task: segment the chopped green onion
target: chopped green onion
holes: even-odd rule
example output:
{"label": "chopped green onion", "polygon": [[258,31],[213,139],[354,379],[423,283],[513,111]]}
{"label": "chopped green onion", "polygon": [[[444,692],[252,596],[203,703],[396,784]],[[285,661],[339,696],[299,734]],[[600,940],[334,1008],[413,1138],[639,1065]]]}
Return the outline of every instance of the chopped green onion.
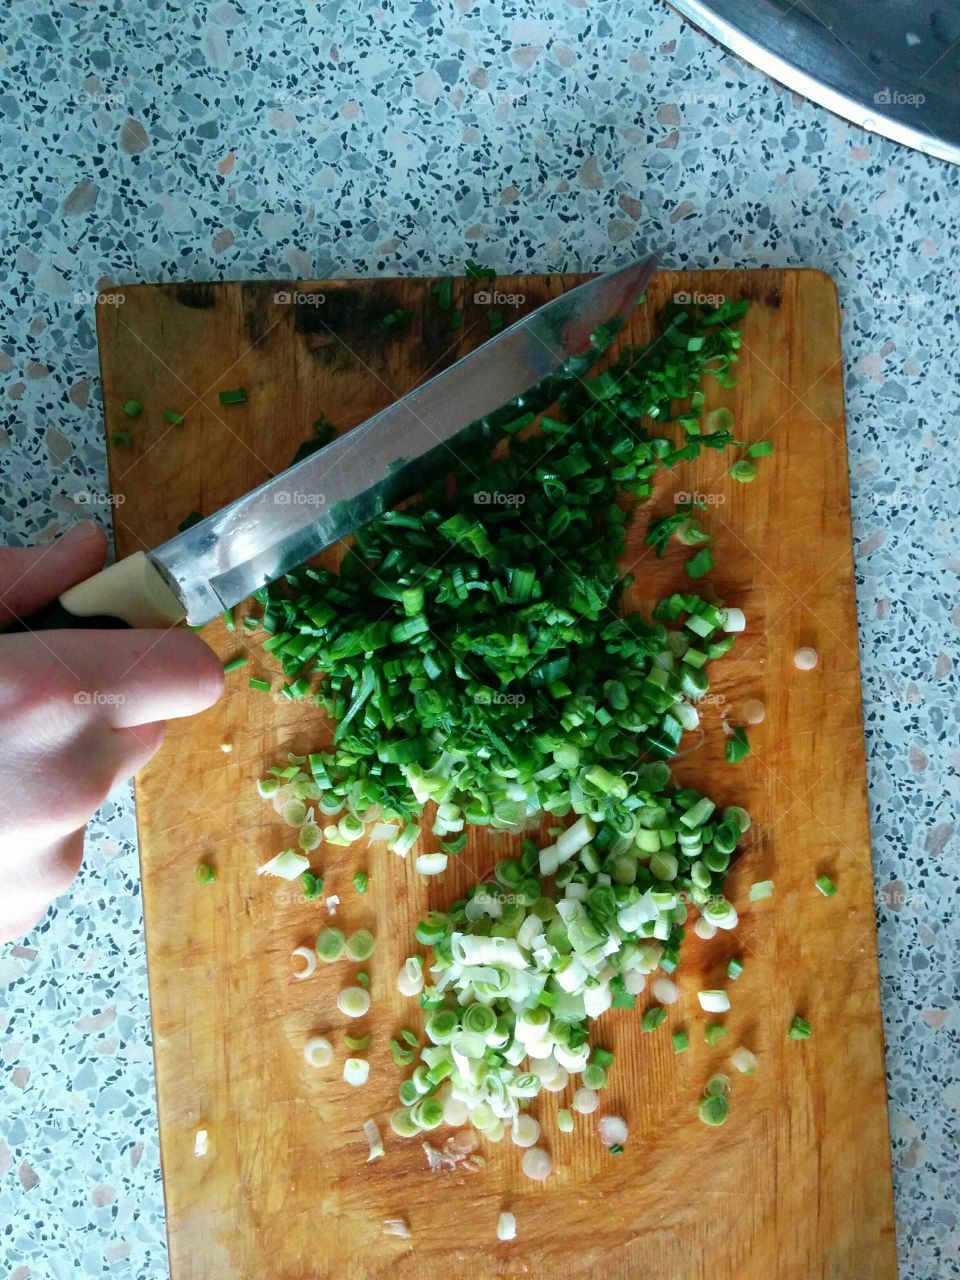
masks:
{"label": "chopped green onion", "polygon": [[344,935],[339,929],[328,927],[321,931],[317,939],[316,948],[318,957],[326,963],[332,963],[338,960],[345,954],[345,942]]}
{"label": "chopped green onion", "polygon": [[178,532],[184,532],[201,521],[203,517],[200,512],[193,510],[177,525]]}
{"label": "chopped green onion", "polygon": [[205,884],[212,883],[216,878],[215,872],[209,865],[201,864],[196,867],[195,875],[198,882]]}
{"label": "chopped green onion", "polygon": [[749,901],[756,902],[768,899],[773,896],[774,888],[774,883],[771,879],[766,881],[756,882],[751,885],[749,892]]}
{"label": "chopped green onion", "polygon": [[303,896],[305,900],[310,901],[315,900],[321,896],[323,889],[323,881],[321,877],[310,871],[305,871],[301,873],[301,881],[303,885]]}
{"label": "chopped green onion", "polygon": [[684,1030],[679,1030],[673,1033],[671,1037],[674,1053],[679,1054],[686,1051],[689,1047],[689,1034]]}
{"label": "chopped green onion", "polygon": [[756,467],[754,463],[748,460],[744,459],[736,462],[729,468],[729,473],[732,478],[742,483],[750,483],[756,476]]}
{"label": "chopped green onion", "polygon": [[713,1047],[728,1034],[728,1030],[724,1025],[717,1023],[706,1025],[704,1036],[705,1042]]}
{"label": "chopped green onion", "polygon": [[704,1090],[706,1096],[726,1096],[730,1092],[731,1082],[729,1077],[721,1073],[712,1075]]}
{"label": "chopped green onion", "polygon": [[572,1111],[560,1108],[557,1113],[557,1122],[558,1128],[561,1132],[568,1133],[573,1132],[574,1128],[574,1121]]}
{"label": "chopped green onion", "polygon": [[358,970],[355,976],[357,983],[364,988],[369,988],[370,979],[368,974],[362,970]]}
{"label": "chopped green onion", "polygon": [[413,1062],[414,1054],[413,1050],[403,1046],[395,1039],[391,1039],[390,1044],[391,1054],[396,1065],[401,1066],[408,1066]]}
{"label": "chopped green onion", "polygon": [[608,1149],[609,1154],[613,1156],[618,1156],[624,1153],[624,1146],[619,1143],[613,1143]]}
{"label": "chopped green onion", "polygon": [[722,1095],[711,1094],[704,1097],[698,1105],[698,1116],[703,1123],[710,1126],[720,1126],[726,1121],[729,1111],[729,1104],[726,1096]]}
{"label": "chopped green onion", "polygon": [[369,883],[369,876],[367,872],[359,869],[354,875],[353,880],[353,886],[356,892],[364,895],[367,891]]}
{"label": "chopped green onion", "polygon": [[168,424],[175,425],[184,425],[185,417],[182,413],[168,409],[163,412],[163,418]]}
{"label": "chopped green onion", "polygon": [[344,1061],[343,1078],[345,1082],[355,1087],[361,1087],[366,1084],[369,1077],[370,1065],[368,1059],[348,1058]]}
{"label": "chopped green onion", "polygon": [[345,947],[347,958],[355,962],[363,962],[372,955],[375,948],[375,940],[373,934],[367,930],[357,930],[346,940]]}
{"label": "chopped green onion", "polygon": [[704,546],[692,557],[685,562],[685,569],[688,576],[692,579],[698,579],[711,570],[714,566],[713,556],[709,547]]}
{"label": "chopped green onion", "polygon": [[123,404],[123,411],[126,416],[133,418],[139,417],[143,410],[143,406],[137,399],[130,399]]}
{"label": "chopped green onion", "polygon": [[655,1030],[665,1022],[667,1018],[667,1009],[661,1006],[655,1005],[646,1010],[641,1021],[641,1027],[644,1032],[651,1032]]}
{"label": "chopped green onion", "polygon": [[400,1034],[402,1039],[409,1045],[415,1048],[420,1044],[418,1038],[409,1028],[403,1028]]}
{"label": "chopped green onion", "polygon": [[818,877],[815,882],[816,887],[824,896],[828,897],[832,896],[838,891],[836,884],[825,874]]}
{"label": "chopped green onion", "polygon": [[738,726],[733,729],[732,736],[726,741],[725,756],[728,763],[738,763],[750,754],[750,746],[746,730],[743,726]]}
{"label": "chopped green onion", "polygon": [[360,1052],[365,1050],[369,1047],[372,1037],[370,1033],[365,1034],[357,1037],[347,1034],[344,1037],[344,1042],[349,1049],[356,1052]]}
{"label": "chopped green onion", "polygon": [[244,656],[240,655],[226,662],[223,668],[225,675],[246,665],[248,659]]}
{"label": "chopped green onion", "polygon": [[741,959],[737,957],[731,957],[727,964],[726,971],[727,976],[732,980],[737,980],[742,974],[744,970],[744,965]]}
{"label": "chopped green onion", "polygon": [[370,995],[362,986],[344,988],[337,997],[337,1006],[341,1013],[348,1017],[357,1018],[364,1016],[370,1009]]}
{"label": "chopped green onion", "polygon": [[233,632],[235,629],[235,623],[234,610],[231,608],[227,608],[223,614],[223,619],[225,627],[228,632]]}
{"label": "chopped green onion", "polygon": [[117,429],[111,435],[111,442],[115,445],[122,445],[127,446],[132,444],[132,436],[128,431],[121,429]]}
{"label": "chopped green onion", "polygon": [[748,456],[754,458],[772,455],[774,452],[774,445],[772,441],[759,441],[749,445],[747,452]]}
{"label": "chopped green onion", "polygon": [[788,1032],[788,1037],[795,1040],[802,1040],[810,1037],[812,1030],[811,1023],[798,1015],[794,1017]]}
{"label": "chopped green onion", "polygon": [[248,686],[253,689],[263,692],[269,692],[271,688],[271,685],[269,681],[253,677],[248,680]]}
{"label": "chopped green onion", "polygon": [[292,849],[285,849],[257,869],[256,875],[267,875],[291,881],[299,878],[303,871],[309,869],[309,859]]}
{"label": "chopped green onion", "polygon": [[219,391],[219,400],[222,405],[228,405],[241,404],[247,402],[247,391],[243,388],[236,388],[238,389]]}

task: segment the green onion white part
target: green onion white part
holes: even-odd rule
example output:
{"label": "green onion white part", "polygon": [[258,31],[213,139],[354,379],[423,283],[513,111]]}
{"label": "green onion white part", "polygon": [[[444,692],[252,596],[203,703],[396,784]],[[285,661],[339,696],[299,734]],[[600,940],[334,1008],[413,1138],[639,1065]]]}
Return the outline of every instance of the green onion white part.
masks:
{"label": "green onion white part", "polygon": [[558,1128],[561,1132],[570,1133],[574,1131],[574,1119],[572,1113],[569,1109],[561,1108],[557,1114],[557,1124]]}
{"label": "green onion white part", "polygon": [[368,1060],[357,1058],[347,1058],[344,1063],[343,1072],[343,1078],[345,1082],[353,1086],[358,1087],[365,1085],[369,1077],[370,1065]]}
{"label": "green onion white part", "polygon": [[516,1236],[516,1219],[513,1213],[504,1211],[500,1213],[497,1225],[497,1239],[501,1241],[506,1241],[513,1240]]}
{"label": "green onion white part", "polygon": [[205,1129],[200,1129],[196,1131],[195,1138],[194,1154],[195,1158],[200,1158],[206,1156],[208,1151],[208,1131]]}
{"label": "green onion white part", "polygon": [[729,997],[724,990],[710,990],[702,990],[697,993],[699,1002],[704,1011],[710,1013],[725,1013],[731,1008]]}
{"label": "green onion white part", "polygon": [[340,992],[337,999],[337,1006],[341,1013],[348,1017],[355,1018],[363,1017],[369,1010],[371,1002],[369,992],[362,987],[349,987]]}
{"label": "green onion white part", "polygon": [[731,1062],[738,1072],[745,1074],[751,1074],[757,1069],[758,1063],[758,1059],[754,1053],[741,1045],[731,1055]]}
{"label": "green onion white part", "polygon": [[538,1147],[531,1147],[525,1151],[521,1161],[522,1172],[530,1179],[538,1181],[546,1179],[552,1171],[552,1159],[547,1151]]}
{"label": "green onion white part", "polygon": [[749,901],[754,902],[762,901],[772,897],[774,889],[774,882],[770,880],[752,883],[749,892]]}
{"label": "green onion white part", "polygon": [[315,971],[317,963],[316,950],[306,947],[298,947],[291,952],[291,959],[295,962],[301,959],[304,963],[302,968],[294,970],[293,977],[297,980],[303,980],[309,978]]}
{"label": "green onion white part", "polygon": [[[417,939],[432,950],[426,960],[409,957],[397,979],[401,990],[418,996],[425,1015],[426,1046],[419,1050],[420,1061],[400,1087],[401,1109],[390,1118],[395,1132],[407,1137],[442,1124],[468,1124],[494,1142],[508,1136],[529,1151],[541,1132],[527,1109],[541,1090],[561,1092],[573,1084],[572,1110],[594,1112],[614,1055],[588,1043],[589,1022],[611,1008],[630,1009],[648,981],[658,1002],[643,1014],[643,1027],[654,1028],[680,993],[670,975],[679,963],[679,942],[691,911],[730,929],[737,914],[721,892],[729,861],[750,818],[734,808],[721,820],[712,801],[692,790],[667,791],[670,773],[655,766],[641,766],[625,788],[631,818],[613,827],[600,811],[584,814],[542,851],[529,838],[521,841],[519,857],[499,860],[491,882],[476,886],[445,913],[432,912],[417,925]],[[547,897],[535,870],[555,867],[554,886]],[[725,993],[706,993],[708,1002],[729,1007]],[[399,1065],[408,1053],[397,1042],[393,1054]],[[615,1135],[609,1145],[623,1147]]]}
{"label": "green onion white part", "polygon": [[384,1156],[384,1148],[379,1128],[373,1119],[369,1119],[362,1124],[363,1132],[368,1144],[369,1152],[367,1159],[367,1163]]}
{"label": "green onion white part", "polygon": [[603,1115],[598,1121],[597,1127],[601,1142],[605,1147],[622,1146],[626,1143],[628,1136],[628,1127],[624,1118],[614,1115]]}
{"label": "green onion white part", "polygon": [[309,868],[309,859],[305,856],[292,849],[285,849],[257,869],[256,875],[268,875],[291,881],[297,879],[303,872]]}
{"label": "green onion white part", "polygon": [[798,670],[808,671],[813,669],[818,665],[819,657],[817,650],[810,647],[802,647],[795,652],[794,657],[794,664]]}
{"label": "green onion white part", "polygon": [[385,1219],[383,1225],[383,1231],[384,1235],[405,1239],[411,1238],[411,1234],[408,1223],[402,1218],[395,1218],[391,1219]]}
{"label": "green onion white part", "polygon": [[333,1047],[328,1039],[318,1036],[308,1040],[304,1047],[304,1058],[309,1066],[319,1068],[327,1066],[332,1062],[334,1054]]}

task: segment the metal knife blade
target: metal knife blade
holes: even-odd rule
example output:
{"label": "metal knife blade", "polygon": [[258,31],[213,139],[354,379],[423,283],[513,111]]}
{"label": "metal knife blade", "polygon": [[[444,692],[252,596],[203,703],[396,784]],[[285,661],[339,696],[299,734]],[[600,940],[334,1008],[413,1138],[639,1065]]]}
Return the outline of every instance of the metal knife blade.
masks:
{"label": "metal knife blade", "polygon": [[591,333],[601,324],[629,316],[655,271],[656,259],[652,257],[586,283],[553,299],[364,423],[147,554],[181,602],[189,624],[203,624],[417,491],[427,466],[441,471],[457,461],[456,437],[470,425],[525,392],[559,368],[567,358],[587,352]]}

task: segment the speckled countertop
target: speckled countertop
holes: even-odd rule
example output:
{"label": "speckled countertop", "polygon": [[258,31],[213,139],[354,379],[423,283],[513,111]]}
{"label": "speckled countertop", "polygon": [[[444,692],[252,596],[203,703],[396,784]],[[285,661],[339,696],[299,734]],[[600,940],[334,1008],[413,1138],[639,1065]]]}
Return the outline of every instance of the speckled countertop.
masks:
{"label": "speckled countertop", "polygon": [[[902,1278],[960,1276],[960,1052],[957,986],[960,843],[953,816],[960,787],[956,682],[960,633],[957,313],[960,171],[865,134],[788,93],[710,44],[655,0],[384,5],[289,1],[261,4],[23,0],[0,16],[0,272],[0,541],[44,540],[89,512],[109,524],[91,293],[115,281],[444,272],[472,254],[505,270],[579,270],[615,265],[656,244],[674,267],[814,265],[836,278],[842,299],[863,679]],[[167,1275],[132,799],[122,793],[90,827],[85,868],[76,890],[26,940],[0,950],[0,1252],[4,1280],[110,1275],[157,1279]]]}

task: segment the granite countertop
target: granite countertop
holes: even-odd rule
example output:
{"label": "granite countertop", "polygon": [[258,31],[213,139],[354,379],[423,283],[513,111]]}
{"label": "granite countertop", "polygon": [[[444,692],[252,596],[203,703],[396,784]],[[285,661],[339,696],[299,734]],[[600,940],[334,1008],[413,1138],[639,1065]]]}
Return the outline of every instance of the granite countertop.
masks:
{"label": "granite countertop", "polygon": [[[593,270],[623,262],[656,245],[671,267],[813,266],[835,277],[842,303],[860,637],[902,1280],[960,1276],[958,929],[960,846],[953,816],[958,792],[958,399],[957,308],[960,171],[866,134],[787,92],[711,44],[655,0],[417,4],[378,8],[367,2],[243,5],[22,1],[0,18],[0,169],[4,176],[0,321],[0,542],[43,541],[87,515],[109,524],[92,295],[118,281],[444,273],[473,255],[505,271]],[[131,795],[124,791],[91,823],[81,881],[28,938],[0,949],[0,1259],[6,1280],[112,1275],[154,1279],[167,1276],[141,913]]]}

